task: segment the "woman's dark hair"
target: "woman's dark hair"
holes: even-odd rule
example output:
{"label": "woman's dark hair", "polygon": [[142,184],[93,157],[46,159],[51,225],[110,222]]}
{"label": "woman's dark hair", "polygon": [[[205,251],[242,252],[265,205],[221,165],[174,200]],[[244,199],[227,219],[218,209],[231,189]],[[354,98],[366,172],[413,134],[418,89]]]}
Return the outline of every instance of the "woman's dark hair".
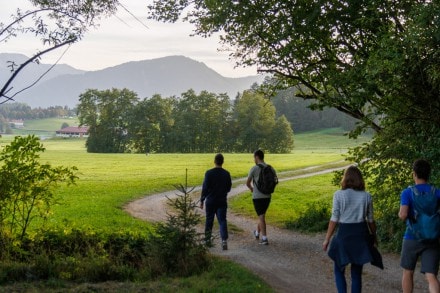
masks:
{"label": "woman's dark hair", "polygon": [[254,157],[258,157],[260,160],[264,160],[264,152],[261,150],[256,150],[254,153]]}
{"label": "woman's dark hair", "polygon": [[362,174],[359,169],[355,166],[349,166],[345,171],[341,182],[341,186],[343,190],[348,189],[352,189],[361,191],[365,190],[365,183]]}
{"label": "woman's dark hair", "polygon": [[219,155],[218,153],[215,157],[214,163],[217,165],[222,166],[224,162],[224,157],[223,155],[219,153]]}
{"label": "woman's dark hair", "polygon": [[423,159],[417,159],[413,164],[413,170],[418,178],[421,179],[428,181],[430,176],[431,171],[431,167],[428,161],[427,161]]}

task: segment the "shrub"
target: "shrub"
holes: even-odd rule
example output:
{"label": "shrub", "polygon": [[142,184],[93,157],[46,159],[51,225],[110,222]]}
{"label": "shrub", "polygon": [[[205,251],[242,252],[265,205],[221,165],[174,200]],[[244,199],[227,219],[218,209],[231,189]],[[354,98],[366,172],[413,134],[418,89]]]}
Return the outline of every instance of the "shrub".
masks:
{"label": "shrub", "polygon": [[301,212],[299,217],[297,219],[286,222],[286,228],[291,229],[297,230],[303,232],[321,232],[326,230],[328,225],[329,220],[331,215],[331,209],[329,204],[324,202],[315,201],[307,204],[305,209]]}
{"label": "shrub", "polygon": [[201,221],[201,216],[194,211],[196,205],[190,195],[191,190],[181,185],[178,188],[181,193],[174,199],[169,199],[169,205],[175,210],[175,214],[169,214],[166,222],[157,224],[156,229],[156,233],[152,239],[152,246],[154,253],[159,258],[160,264],[157,268],[163,268],[167,274],[182,276],[187,276],[204,270],[208,263],[207,250],[204,244],[204,236],[197,232],[196,227]]}

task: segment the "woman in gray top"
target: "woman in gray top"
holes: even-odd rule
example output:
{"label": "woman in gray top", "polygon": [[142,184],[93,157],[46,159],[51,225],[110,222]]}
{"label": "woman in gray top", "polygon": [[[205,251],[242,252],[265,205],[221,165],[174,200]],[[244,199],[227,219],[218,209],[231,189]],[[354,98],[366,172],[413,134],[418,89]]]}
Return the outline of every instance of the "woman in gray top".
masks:
{"label": "woman in gray top", "polygon": [[338,225],[338,232],[332,240],[328,254],[334,262],[334,270],[336,286],[339,293],[343,293],[347,292],[347,286],[345,276],[345,267],[349,264],[351,264],[352,293],[357,292],[361,292],[362,284],[362,273],[363,265],[369,262],[383,268],[380,255],[374,245],[376,242],[376,226],[374,222],[372,197],[369,193],[365,191],[365,184],[360,170],[354,166],[350,166],[345,170],[343,178],[341,182],[341,189],[334,193],[333,202],[332,213],[323,247],[324,251],[327,251],[332,235]]}

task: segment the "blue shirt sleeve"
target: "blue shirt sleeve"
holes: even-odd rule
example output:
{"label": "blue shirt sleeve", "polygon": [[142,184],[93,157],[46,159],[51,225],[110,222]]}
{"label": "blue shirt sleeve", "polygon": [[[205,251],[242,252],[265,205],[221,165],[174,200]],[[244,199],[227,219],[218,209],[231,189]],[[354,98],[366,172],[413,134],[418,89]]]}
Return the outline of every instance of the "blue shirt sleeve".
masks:
{"label": "blue shirt sleeve", "polygon": [[435,193],[436,197],[440,199],[440,189],[436,188]]}
{"label": "blue shirt sleeve", "polygon": [[406,188],[408,189],[403,190],[401,194],[401,198],[400,205],[404,206],[402,205],[410,206],[412,201],[411,196],[412,192],[411,192],[410,188]]}

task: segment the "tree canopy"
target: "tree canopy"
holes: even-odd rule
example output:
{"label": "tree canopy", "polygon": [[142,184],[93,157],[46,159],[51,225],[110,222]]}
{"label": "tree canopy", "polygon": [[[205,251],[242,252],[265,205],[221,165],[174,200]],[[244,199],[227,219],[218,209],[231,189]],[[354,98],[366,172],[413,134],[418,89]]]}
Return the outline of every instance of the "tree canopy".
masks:
{"label": "tree canopy", "polygon": [[159,95],[139,101],[135,93],[126,89],[121,90],[115,89],[102,91],[91,89],[81,95],[78,110],[80,125],[89,125],[89,136],[87,140],[87,151],[92,152],[102,152],[106,153],[131,152],[145,153],[156,152],[168,153],[177,152],[183,153],[246,152],[251,152],[258,148],[262,148],[272,153],[286,153],[291,151],[293,147],[293,131],[285,116],[276,117],[274,106],[260,95],[252,91],[247,91],[232,104],[228,96],[223,94],[216,94],[205,91],[198,93],[192,90],[182,93],[180,97],[163,98]]}

